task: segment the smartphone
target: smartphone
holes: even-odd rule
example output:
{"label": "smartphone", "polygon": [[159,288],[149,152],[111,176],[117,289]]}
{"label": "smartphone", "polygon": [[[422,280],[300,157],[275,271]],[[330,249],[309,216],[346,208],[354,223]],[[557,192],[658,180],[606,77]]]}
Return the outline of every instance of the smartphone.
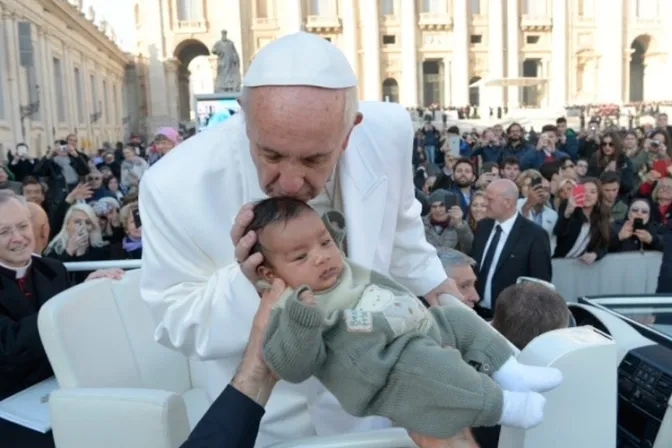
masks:
{"label": "smartphone", "polygon": [[449,137],[448,141],[448,145],[450,153],[450,154],[456,157],[460,157],[460,143],[461,139],[458,135],[454,135]]}
{"label": "smartphone", "polygon": [[645,225],[644,224],[643,219],[639,218],[635,218],[633,222],[633,230],[643,230],[645,229]]}
{"label": "smartphone", "polygon": [[668,169],[671,163],[669,159],[664,159],[662,160],[657,160],[653,162],[652,166],[652,170],[657,172],[661,174],[661,177],[668,177],[669,175]]}
{"label": "smartphone", "polygon": [[651,140],[649,144],[650,146],[654,148],[658,148],[660,145],[660,143],[656,140]]}
{"label": "smartphone", "polygon": [[446,210],[451,210],[449,209],[453,207],[459,205],[457,196],[453,194],[449,194],[451,195],[447,195],[445,205]]}
{"label": "smartphone", "polygon": [[584,196],[585,186],[583,185],[578,185],[573,188],[572,192],[572,196],[573,196],[577,207],[583,207],[584,201]]}
{"label": "smartphone", "polygon": [[530,188],[533,188],[537,186],[542,184],[543,180],[542,181],[542,177],[534,177],[531,179]]}
{"label": "smartphone", "polygon": [[138,229],[142,227],[142,224],[140,216],[139,209],[138,210],[137,208],[132,211],[132,214],[134,222],[135,225]]}

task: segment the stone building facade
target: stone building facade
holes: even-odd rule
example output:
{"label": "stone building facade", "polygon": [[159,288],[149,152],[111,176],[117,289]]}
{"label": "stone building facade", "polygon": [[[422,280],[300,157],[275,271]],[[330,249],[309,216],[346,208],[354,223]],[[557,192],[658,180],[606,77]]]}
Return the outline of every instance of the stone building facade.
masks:
{"label": "stone building facade", "polygon": [[[575,104],[598,103],[626,103],[647,100],[672,99],[672,85],[665,82],[664,74],[672,69],[672,1],[665,0],[209,0],[139,0],[135,7],[138,30],[138,51],[148,62],[148,112],[155,124],[189,119],[189,89],[190,63],[198,56],[209,58],[210,64],[199,64],[206,77],[214,77],[215,58],[208,53],[223,28],[236,45],[246,66],[257,50],[278,36],[304,29],[327,38],[343,50],[360,78],[360,96],[364,99],[397,101],[409,107],[435,103],[446,106],[482,105],[485,100],[492,106],[559,108]],[[142,20],[157,15],[163,20]]]}
{"label": "stone building facade", "polygon": [[0,5],[0,142],[3,147],[0,159],[5,156],[7,150],[24,141],[33,155],[43,155],[55,140],[64,138],[68,133],[76,133],[83,148],[89,150],[99,148],[103,142],[115,142],[124,138],[125,96],[124,80],[128,57],[96,26],[81,13],[77,5],[64,0],[1,0]]}

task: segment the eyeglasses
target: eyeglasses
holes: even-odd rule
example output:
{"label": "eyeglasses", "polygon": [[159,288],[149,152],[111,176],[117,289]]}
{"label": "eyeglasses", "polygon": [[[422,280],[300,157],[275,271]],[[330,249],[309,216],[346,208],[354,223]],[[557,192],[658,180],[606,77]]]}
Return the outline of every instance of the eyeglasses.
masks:
{"label": "eyeglasses", "polygon": [[632,207],[630,210],[631,212],[636,213],[649,214],[650,211],[649,210],[644,208]]}
{"label": "eyeglasses", "polygon": [[614,146],[613,142],[609,141],[604,141],[606,142],[602,142],[602,146],[605,147],[614,147]]}
{"label": "eyeglasses", "polygon": [[565,165],[564,164],[563,169],[568,169],[573,168],[576,166],[572,163],[569,163]]}

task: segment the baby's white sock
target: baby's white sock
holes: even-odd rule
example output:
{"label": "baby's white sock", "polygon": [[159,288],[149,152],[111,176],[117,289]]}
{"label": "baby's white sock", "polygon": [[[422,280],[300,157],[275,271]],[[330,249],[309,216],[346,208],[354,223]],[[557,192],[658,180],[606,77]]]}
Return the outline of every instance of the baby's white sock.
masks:
{"label": "baby's white sock", "polygon": [[503,390],[503,409],[501,418],[499,424],[506,426],[528,429],[535,427],[542,422],[544,414],[544,408],[546,400],[541,394],[534,392],[512,392]]}
{"label": "baby's white sock", "polygon": [[520,364],[514,357],[510,357],[501,368],[492,374],[492,378],[503,389],[508,391],[529,392],[527,391],[540,392],[544,392],[552,389],[558,386],[562,381],[563,377],[561,371],[555,368],[532,366]]}

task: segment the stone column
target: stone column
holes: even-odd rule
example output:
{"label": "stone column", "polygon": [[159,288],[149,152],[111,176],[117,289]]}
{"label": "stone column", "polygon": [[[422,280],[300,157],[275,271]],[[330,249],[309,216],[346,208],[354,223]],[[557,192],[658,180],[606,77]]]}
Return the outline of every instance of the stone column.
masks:
{"label": "stone column", "polygon": [[304,17],[302,9],[302,0],[286,0],[283,5],[284,15],[284,21],[282,28],[282,34],[284,35],[294,33],[302,30],[304,23]]}
{"label": "stone column", "polygon": [[[507,0],[507,78],[520,78],[520,62],[519,58],[520,38],[520,13],[518,0]],[[520,87],[512,86],[508,87],[507,98],[507,104],[510,109],[515,109],[520,107]]]}
{"label": "stone column", "polygon": [[343,30],[343,50],[353,70],[360,81],[360,96],[361,94],[361,82],[363,74],[360,73],[359,68],[358,42],[357,39],[358,32],[357,27],[357,13],[355,0],[342,0],[342,6],[341,15]]}
{"label": "stone column", "polygon": [[362,98],[366,100],[378,101],[382,101],[382,83],[381,74],[380,51],[379,16],[378,0],[359,0],[361,33],[363,54],[363,67],[362,74],[364,78],[360,83],[363,93]]}
{"label": "stone column", "polygon": [[9,102],[9,107],[7,111],[9,115],[6,120],[10,122],[13,131],[14,139],[13,146],[23,140],[21,133],[20,106],[23,104],[20,93],[19,68],[20,67],[18,55],[18,39],[16,31],[11,31],[17,29],[15,18],[13,14],[5,10],[2,16],[4,26],[2,30],[4,39],[7,43],[7,47],[3,48],[8,50],[6,55],[9,71],[0,70],[0,75],[6,73],[6,98]]}
{"label": "stone column", "polygon": [[[44,29],[37,27],[37,41],[34,47],[34,53],[36,68],[36,80],[40,88],[39,94],[40,98],[40,112],[39,116],[45,130],[45,134],[48,136],[47,141],[53,143],[54,138],[65,138],[59,134],[60,123],[58,119],[57,106],[58,100],[53,71],[53,61],[49,53],[48,48],[47,40]],[[61,58],[61,68],[62,82],[65,84],[64,80],[66,73],[66,66],[64,58]],[[55,127],[56,135],[54,136],[52,131]],[[63,91],[65,94],[65,85],[63,87]],[[64,96],[63,102],[68,98]],[[66,120],[67,118],[67,109],[66,110]],[[67,108],[67,101],[65,104]]]}
{"label": "stone column", "polygon": [[403,1],[401,4],[401,10],[396,13],[400,16],[401,24],[401,61],[402,73],[400,85],[400,89],[401,103],[407,107],[416,107],[419,105],[418,98],[418,82],[417,59],[417,30],[418,18],[414,1]]}
{"label": "stone column", "polygon": [[469,49],[468,24],[468,9],[467,0],[454,0],[453,5],[453,43],[452,47],[453,51],[452,70],[452,97],[453,105],[457,107],[462,107],[469,104],[469,57],[468,53]]}
{"label": "stone column", "polygon": [[[567,15],[567,7],[566,0],[552,0],[552,47],[553,69],[551,73],[547,73],[550,83],[548,94],[551,108],[564,108],[567,101],[567,61],[568,57],[567,48],[567,30],[568,26]],[[611,27],[619,29],[620,34],[622,31],[621,22],[612,22]]]}
{"label": "stone column", "polygon": [[175,122],[169,111],[168,92],[174,93],[174,89],[170,89],[166,79],[166,72],[164,64],[165,55],[162,50],[164,48],[162,23],[171,23],[168,21],[164,22],[157,19],[162,16],[161,0],[145,1],[145,17],[151,17],[156,20],[145,20],[144,25],[144,32],[147,40],[146,44],[149,50],[147,57],[147,77],[146,81],[147,95],[147,127],[150,134],[154,132],[158,127],[166,125],[175,126]]}
{"label": "stone column", "polygon": [[451,61],[449,57],[444,57],[443,60],[444,86],[443,90],[444,90],[443,106],[448,107],[453,104],[452,99],[452,95],[451,82],[452,72]]}
{"label": "stone column", "polygon": [[597,32],[598,51],[600,55],[598,80],[598,102],[610,103],[621,103],[623,99],[624,69],[623,63],[624,57],[624,38],[622,28],[624,16],[624,0],[612,0],[608,8],[601,9]]}
{"label": "stone column", "polygon": [[[488,13],[490,20],[488,20],[488,70],[490,79],[500,79],[504,78],[504,51],[503,0],[490,0],[489,5]],[[503,87],[493,87],[488,89],[489,102],[495,107],[504,106]]]}
{"label": "stone column", "polygon": [[166,92],[167,105],[168,107],[167,112],[172,122],[175,123],[179,122],[180,112],[180,104],[179,106],[180,99],[179,94],[175,94],[179,92],[178,73],[180,62],[174,59],[171,59],[164,62],[165,70],[166,82],[168,89]]}

